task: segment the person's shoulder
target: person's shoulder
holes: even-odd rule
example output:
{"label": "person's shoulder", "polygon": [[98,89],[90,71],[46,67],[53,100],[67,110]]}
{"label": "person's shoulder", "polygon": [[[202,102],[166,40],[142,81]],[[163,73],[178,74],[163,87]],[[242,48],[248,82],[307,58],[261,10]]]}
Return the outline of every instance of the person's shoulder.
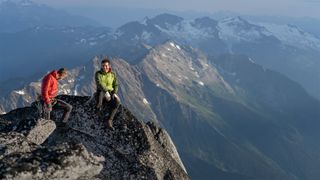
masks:
{"label": "person's shoulder", "polygon": [[52,75],[51,73],[47,74],[43,77],[43,78],[42,82],[44,83],[48,83],[53,81],[55,79]]}
{"label": "person's shoulder", "polygon": [[51,79],[55,77],[53,75],[52,72],[49,73],[44,76],[44,79]]}

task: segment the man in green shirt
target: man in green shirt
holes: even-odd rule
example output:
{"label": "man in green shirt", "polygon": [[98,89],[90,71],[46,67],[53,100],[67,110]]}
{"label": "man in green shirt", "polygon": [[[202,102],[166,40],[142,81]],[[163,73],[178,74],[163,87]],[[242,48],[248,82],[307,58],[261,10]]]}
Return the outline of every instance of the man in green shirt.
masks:
{"label": "man in green shirt", "polygon": [[97,88],[97,93],[96,91],[97,99],[97,108],[100,112],[102,109],[102,104],[104,99],[111,103],[112,107],[111,108],[111,112],[109,118],[105,121],[104,122],[107,128],[111,130],[114,130],[113,123],[113,119],[120,105],[120,99],[118,95],[117,96],[118,86],[118,82],[115,73],[112,71],[109,59],[106,58],[102,60],[101,65],[101,70],[100,70],[95,73],[95,80]]}

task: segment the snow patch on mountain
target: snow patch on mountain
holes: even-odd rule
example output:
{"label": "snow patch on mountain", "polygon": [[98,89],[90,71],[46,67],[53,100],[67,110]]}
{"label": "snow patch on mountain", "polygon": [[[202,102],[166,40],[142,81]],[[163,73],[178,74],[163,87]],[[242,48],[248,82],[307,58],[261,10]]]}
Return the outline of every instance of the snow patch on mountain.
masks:
{"label": "snow patch on mountain", "polygon": [[298,27],[291,25],[283,25],[268,23],[259,23],[259,25],[263,26],[275,36],[285,44],[288,45],[301,48],[301,47],[306,49],[310,48],[319,50],[320,46],[320,39],[318,38],[314,35],[304,31]]}
{"label": "snow patch on mountain", "polygon": [[151,39],[152,35],[150,32],[144,31],[143,31],[141,35],[141,39],[147,41],[147,42]]}
{"label": "snow patch on mountain", "polygon": [[124,33],[123,31],[119,30],[117,30],[113,35],[113,37],[115,40],[122,36]]}
{"label": "snow patch on mountain", "polygon": [[195,71],[194,73],[197,78],[201,78],[200,77],[199,73]]}
{"label": "snow patch on mountain", "polygon": [[143,97],[143,103],[147,105],[150,104],[145,97],[144,99]]}
{"label": "snow patch on mountain", "polygon": [[[309,33],[305,32],[298,28],[290,25],[278,25],[267,23],[258,23],[250,22],[240,17],[225,18],[209,25],[202,21],[196,19],[190,20],[183,20],[173,24],[166,22],[163,24],[157,24],[146,17],[140,23],[139,27],[143,28],[142,32],[129,37],[134,41],[142,41],[146,43],[153,41],[155,35],[159,35],[159,31],[152,31],[148,27],[155,27],[163,34],[169,37],[168,38],[180,43],[185,43],[196,44],[200,42],[218,38],[224,42],[232,53],[233,44],[245,42],[254,43],[265,42],[265,40],[272,40],[281,41],[283,44],[305,49],[311,48],[316,49],[320,49],[320,39]],[[119,29],[113,33],[113,37],[116,39],[123,36],[126,29]],[[169,52],[173,48],[181,49],[181,47],[172,42]]]}
{"label": "snow patch on mountain", "polygon": [[195,70],[192,64],[192,62],[189,62],[188,65],[190,70],[194,71]]}
{"label": "snow patch on mountain", "polygon": [[92,46],[96,45],[98,43],[96,42],[90,42],[89,45]]}
{"label": "snow patch on mountain", "polygon": [[147,26],[149,24],[147,23],[149,19],[150,18],[146,17],[144,18],[143,19],[140,23],[141,24]]}
{"label": "snow patch on mountain", "polygon": [[198,85],[204,86],[204,83],[201,81],[197,82],[200,84]]}
{"label": "snow patch on mountain", "polygon": [[61,84],[60,90],[59,88],[58,94],[62,94],[71,95],[71,91],[72,92],[69,86],[67,85],[69,84],[63,84],[62,86]]}
{"label": "snow patch on mountain", "polygon": [[172,42],[169,44],[173,47],[179,49],[177,50],[181,50],[180,46]]}
{"label": "snow patch on mountain", "polygon": [[101,34],[101,36],[100,34],[98,38],[102,39],[106,37],[108,35],[104,34]]}
{"label": "snow patch on mountain", "polygon": [[82,39],[81,38],[80,43],[84,44],[88,41],[86,39]]}
{"label": "snow patch on mountain", "polygon": [[193,26],[194,21],[189,20],[185,20],[173,26],[169,26],[168,29],[165,29],[157,25],[155,25],[159,30],[169,35],[169,36],[185,40],[186,41],[188,41],[192,39],[198,39],[196,40],[203,39],[207,39],[215,36],[210,33],[211,32],[200,28]]}
{"label": "snow patch on mountain", "polygon": [[272,36],[272,33],[271,33],[266,29],[264,27],[251,24],[244,20],[239,17],[235,17],[237,18],[230,18],[224,19],[218,22],[219,37],[223,40],[229,42],[239,42],[243,41],[248,42],[254,42],[261,39],[266,36]]}
{"label": "snow patch on mountain", "polygon": [[16,93],[20,95],[25,95],[25,92],[23,90],[19,90],[17,91],[13,91]]}
{"label": "snow patch on mountain", "polygon": [[251,58],[248,59],[251,63],[255,63],[255,61]]}
{"label": "snow patch on mountain", "polygon": [[166,57],[168,57],[166,54],[162,53],[161,56]]}

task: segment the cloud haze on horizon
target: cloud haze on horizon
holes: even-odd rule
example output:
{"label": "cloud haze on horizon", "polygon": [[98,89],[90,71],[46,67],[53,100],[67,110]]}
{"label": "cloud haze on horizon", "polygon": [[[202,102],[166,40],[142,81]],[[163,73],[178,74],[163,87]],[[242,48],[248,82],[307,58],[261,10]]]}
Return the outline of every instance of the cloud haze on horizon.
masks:
{"label": "cloud haze on horizon", "polygon": [[129,8],[159,9],[166,9],[174,11],[191,11],[200,12],[213,13],[221,11],[227,11],[250,15],[284,16],[295,17],[311,17],[320,18],[320,0],[226,0],[222,1],[214,0],[173,0],[175,1],[165,0],[158,1],[152,0],[89,0],[33,0],[35,2],[45,4],[56,7],[95,7],[99,8],[104,7],[108,8],[112,7]]}

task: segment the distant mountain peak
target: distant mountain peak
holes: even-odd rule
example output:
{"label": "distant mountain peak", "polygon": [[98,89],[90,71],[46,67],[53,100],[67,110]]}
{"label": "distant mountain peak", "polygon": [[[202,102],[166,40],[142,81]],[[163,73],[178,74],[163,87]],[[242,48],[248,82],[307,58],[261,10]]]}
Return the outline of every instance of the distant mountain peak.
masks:
{"label": "distant mountain peak", "polygon": [[198,18],[194,20],[194,24],[199,27],[202,28],[215,28],[218,22],[215,20],[209,17],[201,17],[203,18]]}
{"label": "distant mountain peak", "polygon": [[281,25],[269,23],[260,23],[258,24],[264,27],[282,42],[287,45],[300,48],[309,49],[313,49],[318,50],[320,47],[320,39],[316,36],[307,32],[300,28],[294,25],[289,24],[285,25]]}
{"label": "distant mountain peak", "polygon": [[[220,87],[223,87],[224,92],[229,93],[233,90],[226,84],[222,81],[221,77],[215,68],[215,67],[209,65],[208,59],[206,57],[203,53],[197,50],[187,46],[183,46],[174,41],[168,41],[163,44],[158,46],[151,50],[144,60],[140,64],[148,76],[154,83],[158,87],[169,90],[170,92],[177,88],[181,88],[190,90],[196,87],[200,89],[214,84]],[[179,100],[180,99],[184,99],[183,96],[175,93],[173,93],[173,96],[177,96]]]}
{"label": "distant mountain peak", "polygon": [[248,21],[244,19],[239,16],[236,17],[228,18],[219,21],[218,26],[220,30],[219,34],[220,38],[228,42],[239,42],[241,41],[252,42],[263,39],[263,38],[267,37],[272,36],[272,33],[268,31],[265,27],[254,24],[249,23]]}
{"label": "distant mountain peak", "polygon": [[182,21],[183,21],[183,18],[180,17],[175,15],[164,13],[165,14],[161,14],[154,17],[147,21],[148,23],[160,26],[161,27],[166,29],[170,27],[167,26],[173,26],[177,24]]}
{"label": "distant mountain peak", "polygon": [[232,17],[224,19],[220,22],[223,24],[225,24],[229,26],[235,26],[240,27],[244,28],[243,27],[247,28],[251,26],[253,24],[251,24],[247,21],[239,16],[235,16],[237,17]]}
{"label": "distant mountain peak", "polygon": [[141,22],[141,24],[146,25],[147,25],[147,24],[150,19],[147,15],[146,18],[145,16]]}
{"label": "distant mountain peak", "polygon": [[70,14],[66,11],[50,7],[46,5],[33,2],[29,0],[8,0],[4,1],[0,1],[0,21],[1,27],[0,32],[16,32],[37,26],[49,25],[54,27],[67,26],[97,26],[98,23],[88,18],[74,15]]}
{"label": "distant mountain peak", "polygon": [[172,14],[166,13],[162,13],[164,14],[160,14],[150,19],[153,20],[157,20],[161,19],[161,20],[176,21],[182,21],[183,19],[183,18]]}

